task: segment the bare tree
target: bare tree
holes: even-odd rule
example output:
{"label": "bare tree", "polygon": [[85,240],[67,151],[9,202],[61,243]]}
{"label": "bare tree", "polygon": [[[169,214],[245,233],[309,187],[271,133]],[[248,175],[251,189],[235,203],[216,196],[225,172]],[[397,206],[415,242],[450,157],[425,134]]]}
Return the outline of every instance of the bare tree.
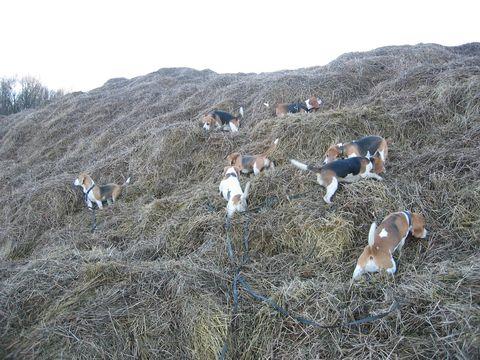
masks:
{"label": "bare tree", "polygon": [[15,97],[14,88],[16,80],[13,78],[2,78],[0,81],[0,114],[7,115],[16,112],[15,105]]}
{"label": "bare tree", "polygon": [[[19,80],[12,78],[6,78],[0,79],[0,114],[6,115],[18,112],[22,110],[41,106],[56,98],[63,96],[64,92],[61,90],[51,90],[41,84],[39,80],[30,76],[26,76]],[[16,89],[17,85],[19,85],[20,89],[17,93]]]}

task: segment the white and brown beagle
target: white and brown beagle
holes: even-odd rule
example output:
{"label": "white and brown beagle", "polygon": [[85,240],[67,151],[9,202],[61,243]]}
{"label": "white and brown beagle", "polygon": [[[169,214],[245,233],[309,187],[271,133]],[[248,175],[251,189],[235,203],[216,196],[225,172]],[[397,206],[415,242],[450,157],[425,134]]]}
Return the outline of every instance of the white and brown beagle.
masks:
{"label": "white and brown beagle", "polygon": [[355,157],[347,159],[341,159],[327,164],[320,167],[304,164],[296,160],[290,159],[291,163],[298,168],[305,171],[311,171],[317,174],[317,182],[322,186],[326,187],[326,194],[324,197],[325,203],[331,203],[331,199],[338,187],[338,182],[345,182],[350,183],[355,182],[361,179],[373,178],[381,181],[384,179],[378,175],[384,171],[383,160],[376,154],[370,159],[363,157]]}
{"label": "white and brown beagle", "polygon": [[274,169],[274,162],[267,158],[275,149],[280,139],[276,139],[272,145],[263,154],[255,155],[243,155],[237,152],[231,154],[227,156],[227,160],[230,165],[239,168],[240,172],[247,174],[252,172],[256,175],[260,174],[260,172],[266,169]]}
{"label": "white and brown beagle", "polygon": [[227,112],[219,110],[215,110],[208,113],[204,115],[203,120],[203,128],[207,131],[213,128],[218,129],[234,132],[238,132],[240,125],[240,119],[244,116],[243,107],[240,107],[238,116],[235,116]]}
{"label": "white and brown beagle", "polygon": [[324,165],[340,158],[360,157],[360,156],[369,158],[378,152],[383,162],[386,161],[388,153],[388,148],[386,140],[379,136],[367,136],[360,139],[344,144],[340,143],[329,147],[325,154]]}
{"label": "white and brown beagle", "polygon": [[247,200],[250,186],[250,182],[247,182],[246,186],[244,191],[242,191],[239,180],[240,170],[234,166],[230,166],[225,168],[223,178],[219,185],[219,189],[220,193],[224,198],[227,202],[227,216],[232,217],[235,212],[242,212],[246,211],[247,207]]}
{"label": "white and brown beagle", "polygon": [[406,239],[410,233],[417,238],[426,238],[427,234],[424,217],[420,214],[407,211],[402,211],[388,215],[377,228],[376,222],[372,223],[369,233],[368,244],[364,249],[358,260],[353,275],[353,280],[357,280],[364,272],[376,272],[384,270],[393,275],[396,271],[396,264],[392,255],[397,249],[400,251],[404,245]]}
{"label": "white and brown beagle", "polygon": [[[312,96],[303,103],[302,102],[287,104],[283,103],[275,105],[275,113],[277,117],[282,117],[288,114],[303,113],[315,112],[319,109],[322,102],[320,98]],[[265,107],[269,107],[269,103],[264,103]]]}
{"label": "white and brown beagle", "polygon": [[118,185],[112,183],[104,185],[96,185],[92,178],[88,174],[82,173],[75,179],[74,184],[76,186],[81,186],[84,193],[84,197],[88,207],[92,210],[93,203],[96,203],[99,209],[103,209],[103,202],[107,202],[109,205],[114,203],[121,194],[123,189],[126,185],[130,183],[130,176],[123,185]]}

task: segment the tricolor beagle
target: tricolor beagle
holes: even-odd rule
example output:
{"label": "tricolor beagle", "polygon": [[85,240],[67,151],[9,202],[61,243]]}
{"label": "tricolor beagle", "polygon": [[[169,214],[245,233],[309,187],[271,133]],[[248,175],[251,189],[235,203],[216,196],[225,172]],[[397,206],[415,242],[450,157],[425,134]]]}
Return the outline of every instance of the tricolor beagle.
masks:
{"label": "tricolor beagle", "polygon": [[[319,109],[322,102],[321,99],[314,96],[312,96],[303,103],[279,104],[275,105],[275,113],[277,117],[282,117],[288,114],[300,113],[313,112],[317,111]],[[264,103],[265,107],[269,107],[269,103]]]}
{"label": "tricolor beagle", "polygon": [[211,128],[220,129],[233,132],[238,132],[240,125],[240,120],[244,115],[243,111],[243,107],[240,107],[238,116],[234,116],[228,112],[217,110],[212,111],[206,114],[203,118],[203,128],[207,131],[211,129]]}
{"label": "tricolor beagle", "polygon": [[338,182],[344,182],[351,183],[366,178],[374,178],[378,180],[384,180],[378,174],[384,171],[383,160],[376,154],[370,159],[363,157],[357,157],[346,159],[337,160],[320,167],[304,164],[298,161],[291,159],[291,163],[298,168],[305,171],[311,171],[317,174],[317,182],[326,188],[326,194],[324,197],[325,203],[331,203],[331,199],[338,187]]}
{"label": "tricolor beagle", "polygon": [[363,156],[368,158],[372,157],[377,151],[383,162],[385,162],[388,154],[388,148],[386,140],[379,136],[367,136],[358,140],[343,144],[341,143],[330,146],[326,152],[325,156],[324,165],[339,158],[346,158]]}
{"label": "tricolor beagle", "polygon": [[246,211],[247,207],[247,201],[250,185],[248,181],[243,192],[240,185],[239,178],[240,172],[238,168],[231,166],[225,167],[223,179],[220,183],[219,188],[220,193],[224,198],[227,202],[227,216],[231,218],[236,211],[241,212]]}
{"label": "tricolor beagle", "polygon": [[242,155],[237,152],[231,154],[227,156],[228,164],[239,168],[241,172],[247,174],[253,172],[256,176],[265,169],[274,169],[274,163],[268,157],[275,149],[278,143],[279,139],[276,139],[270,148],[266,150],[263,154],[257,155]]}
{"label": "tricolor beagle", "polygon": [[75,179],[74,184],[76,186],[81,186],[83,190],[86,203],[89,208],[92,209],[92,203],[96,203],[99,209],[103,209],[103,202],[106,201],[109,205],[114,203],[121,194],[123,187],[130,183],[130,178],[127,179],[123,185],[112,184],[114,183],[103,185],[96,185],[91,177],[88,174],[82,173]]}
{"label": "tricolor beagle", "polygon": [[375,222],[372,223],[369,233],[368,244],[364,249],[358,260],[353,275],[354,280],[358,279],[364,272],[376,272],[381,270],[385,270],[392,275],[396,272],[396,264],[392,255],[397,248],[400,251],[404,245],[406,237],[410,234],[417,238],[426,238],[427,234],[424,217],[420,214],[407,211],[403,211],[390,214],[383,220],[381,224],[377,227]]}

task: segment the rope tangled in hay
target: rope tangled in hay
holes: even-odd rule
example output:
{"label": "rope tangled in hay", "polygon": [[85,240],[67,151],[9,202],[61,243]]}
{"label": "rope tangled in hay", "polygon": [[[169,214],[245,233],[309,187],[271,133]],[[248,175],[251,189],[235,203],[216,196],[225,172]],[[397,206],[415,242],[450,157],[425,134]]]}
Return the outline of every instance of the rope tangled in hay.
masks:
{"label": "rope tangled in hay", "polygon": [[[293,319],[299,323],[317,328],[328,329],[357,326],[363,324],[375,321],[385,317],[399,308],[399,304],[395,298],[394,301],[388,310],[382,313],[375,315],[371,315],[351,322],[325,325],[298,315],[293,314],[272,299],[259,293],[254,290],[241,274],[241,269],[249,260],[248,251],[249,231],[250,217],[248,211],[244,213],[245,220],[243,224],[243,254],[240,264],[236,264],[232,241],[230,236],[231,228],[231,218],[226,217],[225,227],[226,235],[226,243],[227,253],[230,261],[235,267],[232,284],[232,292],[233,304],[229,332],[233,332],[234,328],[234,323],[238,311],[239,301],[239,290],[238,285],[241,284],[242,288],[246,292],[252,297],[257,300],[265,303],[279,313],[285,316]],[[228,335],[219,354],[219,359],[225,360],[228,350]]]}

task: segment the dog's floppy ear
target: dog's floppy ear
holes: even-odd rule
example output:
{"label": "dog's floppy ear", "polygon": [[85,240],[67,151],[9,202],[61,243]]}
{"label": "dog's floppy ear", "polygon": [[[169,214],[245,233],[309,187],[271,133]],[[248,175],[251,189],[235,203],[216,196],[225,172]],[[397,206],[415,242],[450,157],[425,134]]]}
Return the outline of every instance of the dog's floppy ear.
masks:
{"label": "dog's floppy ear", "polygon": [[237,159],[240,155],[240,153],[236,152],[237,153],[232,153],[227,156],[226,157],[226,158],[230,165],[233,165],[236,161]]}
{"label": "dog's floppy ear", "polygon": [[412,235],[417,238],[424,238],[427,234],[427,232],[425,228],[425,219],[423,215],[419,213],[412,212],[411,214],[412,222],[411,227],[412,225]]}

